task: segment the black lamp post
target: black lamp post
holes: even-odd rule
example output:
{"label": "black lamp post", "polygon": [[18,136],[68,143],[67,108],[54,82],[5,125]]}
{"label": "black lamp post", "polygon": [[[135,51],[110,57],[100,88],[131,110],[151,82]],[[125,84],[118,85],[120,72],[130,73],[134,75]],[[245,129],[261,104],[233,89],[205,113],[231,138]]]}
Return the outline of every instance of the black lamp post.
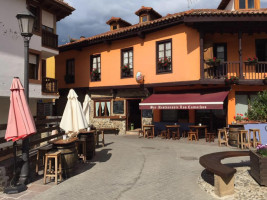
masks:
{"label": "black lamp post", "polygon": [[[29,42],[31,38],[32,34],[35,17],[32,13],[27,10],[25,13],[21,13],[16,16],[18,20],[21,33],[23,37],[24,41],[24,60],[25,58],[24,65],[24,90],[27,102],[29,103],[29,84],[28,73],[29,53]],[[23,165],[22,165],[20,177],[19,182],[20,184],[25,185],[28,183],[29,169],[29,138],[25,138],[22,142],[22,155]]]}

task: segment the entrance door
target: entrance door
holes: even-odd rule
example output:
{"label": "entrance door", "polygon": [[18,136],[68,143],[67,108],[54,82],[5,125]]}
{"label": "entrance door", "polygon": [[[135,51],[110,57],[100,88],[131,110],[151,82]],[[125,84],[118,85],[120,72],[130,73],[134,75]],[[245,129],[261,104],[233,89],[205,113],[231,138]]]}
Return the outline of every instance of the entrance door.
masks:
{"label": "entrance door", "polygon": [[141,101],[141,99],[136,99],[132,100],[127,100],[127,125],[126,129],[129,130],[131,129],[131,125],[133,122],[134,126],[134,129],[141,128],[141,110],[139,108],[139,104]]}

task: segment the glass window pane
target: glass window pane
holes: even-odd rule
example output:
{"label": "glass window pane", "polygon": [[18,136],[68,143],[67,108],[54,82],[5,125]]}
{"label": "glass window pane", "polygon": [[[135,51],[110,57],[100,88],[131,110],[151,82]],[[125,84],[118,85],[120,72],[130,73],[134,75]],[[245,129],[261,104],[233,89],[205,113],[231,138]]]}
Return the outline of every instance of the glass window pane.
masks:
{"label": "glass window pane", "polygon": [[239,8],[241,9],[245,9],[246,7],[245,8],[246,0],[239,0]]}
{"label": "glass window pane", "polygon": [[222,52],[218,52],[217,54],[217,58],[223,60],[224,60],[224,52],[220,53]]}
{"label": "glass window pane", "polygon": [[97,63],[96,62],[96,58],[93,58],[93,64]]}
{"label": "glass window pane", "polygon": [[95,106],[96,105],[95,111],[96,110],[95,116],[99,116],[99,102],[96,102]]}
{"label": "glass window pane", "polygon": [[239,114],[243,114],[243,115],[247,112],[248,108],[248,96],[246,95],[236,95],[236,115],[237,113]]}
{"label": "glass window pane", "polygon": [[124,64],[128,64],[128,57],[125,57],[124,60]]}
{"label": "glass window pane", "polygon": [[217,48],[217,52],[224,52],[224,46],[218,46]]}
{"label": "glass window pane", "polygon": [[164,49],[164,44],[159,44],[159,51],[163,51]]}
{"label": "glass window pane", "polygon": [[166,56],[169,57],[171,57],[171,50],[167,50],[166,52]]}
{"label": "glass window pane", "polygon": [[105,116],[110,116],[110,102],[106,102],[107,111],[107,115]]}
{"label": "glass window pane", "polygon": [[123,52],[123,58],[129,57],[128,56],[128,52]]}
{"label": "glass window pane", "polygon": [[94,69],[98,67],[97,66],[96,63],[93,63],[93,67]]}
{"label": "glass window pane", "polygon": [[129,57],[132,57],[133,56],[133,52],[131,51],[129,51]]}
{"label": "glass window pane", "polygon": [[132,68],[132,63],[129,63],[129,68]]}
{"label": "glass window pane", "polygon": [[164,53],[165,52],[161,51],[159,53],[159,58],[163,58],[164,57]]}
{"label": "glass window pane", "polygon": [[166,50],[170,50],[171,48],[171,43],[169,42],[167,43],[166,44]]}
{"label": "glass window pane", "polygon": [[248,0],[248,8],[254,8],[254,0]]}
{"label": "glass window pane", "polygon": [[100,56],[97,57],[97,62],[100,63]]}

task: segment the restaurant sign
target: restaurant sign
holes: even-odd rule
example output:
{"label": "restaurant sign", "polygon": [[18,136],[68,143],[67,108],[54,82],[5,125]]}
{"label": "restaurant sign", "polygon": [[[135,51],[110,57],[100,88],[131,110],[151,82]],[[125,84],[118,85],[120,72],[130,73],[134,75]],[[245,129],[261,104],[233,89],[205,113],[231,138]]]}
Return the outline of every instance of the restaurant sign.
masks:
{"label": "restaurant sign", "polygon": [[223,104],[206,104],[208,105],[202,104],[195,105],[189,104],[185,105],[140,105],[139,108],[142,109],[162,110],[190,110],[194,109],[198,110],[209,109],[223,109]]}

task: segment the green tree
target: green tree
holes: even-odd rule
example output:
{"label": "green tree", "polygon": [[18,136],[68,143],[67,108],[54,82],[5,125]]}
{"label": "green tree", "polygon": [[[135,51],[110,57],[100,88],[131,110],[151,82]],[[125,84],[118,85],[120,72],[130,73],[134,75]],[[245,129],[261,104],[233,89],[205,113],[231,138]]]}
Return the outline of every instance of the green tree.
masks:
{"label": "green tree", "polygon": [[256,98],[252,99],[254,100],[249,100],[248,112],[247,115],[249,119],[254,120],[258,120],[265,121],[267,118],[267,90],[258,93]]}

